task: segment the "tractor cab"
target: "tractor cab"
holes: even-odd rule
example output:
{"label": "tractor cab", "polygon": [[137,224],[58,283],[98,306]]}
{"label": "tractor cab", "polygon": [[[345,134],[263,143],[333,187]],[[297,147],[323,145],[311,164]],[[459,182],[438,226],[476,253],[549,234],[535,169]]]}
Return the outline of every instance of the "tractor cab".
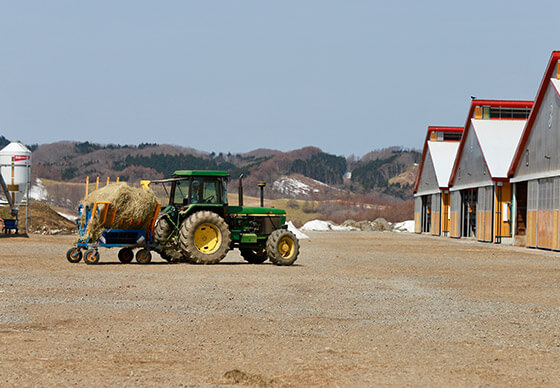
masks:
{"label": "tractor cab", "polygon": [[169,204],[178,208],[193,205],[227,205],[227,180],[229,176],[226,172],[218,171],[204,171],[180,170],[175,172],[169,180],[171,184]]}

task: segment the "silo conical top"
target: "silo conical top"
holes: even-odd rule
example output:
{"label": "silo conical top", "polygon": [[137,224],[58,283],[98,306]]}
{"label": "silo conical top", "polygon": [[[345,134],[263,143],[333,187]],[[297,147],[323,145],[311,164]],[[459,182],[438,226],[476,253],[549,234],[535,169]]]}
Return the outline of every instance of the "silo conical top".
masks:
{"label": "silo conical top", "polygon": [[6,184],[13,203],[15,208],[18,207],[26,193],[30,182],[31,151],[26,146],[19,142],[13,142],[4,147],[0,152],[0,172]]}

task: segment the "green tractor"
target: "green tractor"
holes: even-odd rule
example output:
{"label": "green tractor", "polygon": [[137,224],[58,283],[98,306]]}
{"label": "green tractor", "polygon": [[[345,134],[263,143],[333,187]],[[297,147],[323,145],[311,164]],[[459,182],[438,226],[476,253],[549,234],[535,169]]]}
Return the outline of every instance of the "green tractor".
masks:
{"label": "green tractor", "polygon": [[295,235],[286,228],[286,211],[279,209],[263,207],[263,184],[261,184],[261,207],[243,207],[243,194],[242,175],[239,180],[239,206],[228,205],[227,184],[229,173],[222,171],[204,171],[182,170],[175,172],[170,178],[151,182],[164,184],[164,188],[169,186],[169,203],[162,211],[156,223],[154,232],[155,250],[166,260],[171,262],[184,261],[200,264],[215,264],[222,260],[231,249],[238,248],[243,258],[250,263],[259,264],[269,259],[274,265],[291,265],[296,261],[299,253],[299,242]]}

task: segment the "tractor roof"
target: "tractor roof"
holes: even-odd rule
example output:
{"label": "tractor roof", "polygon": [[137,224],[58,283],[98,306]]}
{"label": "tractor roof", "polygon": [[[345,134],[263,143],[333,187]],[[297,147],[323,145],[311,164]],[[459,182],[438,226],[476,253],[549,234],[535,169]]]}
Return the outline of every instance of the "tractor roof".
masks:
{"label": "tractor roof", "polygon": [[226,171],[204,170],[178,170],[173,173],[173,177],[195,176],[214,177],[229,177],[229,175]]}

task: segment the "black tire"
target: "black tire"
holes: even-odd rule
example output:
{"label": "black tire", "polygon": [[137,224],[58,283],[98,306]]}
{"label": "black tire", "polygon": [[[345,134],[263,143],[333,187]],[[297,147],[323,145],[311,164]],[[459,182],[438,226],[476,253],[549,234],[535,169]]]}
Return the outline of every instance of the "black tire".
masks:
{"label": "black tire", "polygon": [[131,262],[132,262],[133,258],[134,258],[134,254],[131,248],[123,248],[119,250],[118,254],[118,258],[121,263],[127,264]]}
{"label": "black tire", "polygon": [[200,264],[215,264],[222,260],[230,249],[231,239],[231,235],[228,226],[222,217],[215,213],[208,211],[200,211],[191,215],[181,224],[179,244],[184,254],[194,262]]}
{"label": "black tire", "polygon": [[152,256],[150,251],[149,250],[144,248],[137,251],[136,256],[136,261],[141,264],[147,264],[151,262]]}
{"label": "black tire", "polygon": [[240,252],[245,261],[252,264],[261,264],[267,260],[268,259],[266,249],[256,250],[245,248],[240,248]]}
{"label": "black tire", "polygon": [[97,264],[100,258],[99,253],[96,249],[91,248],[91,249],[86,250],[83,258],[85,263],[89,265]]}
{"label": "black tire", "polygon": [[82,257],[82,253],[80,249],[76,247],[72,247],[67,251],[66,256],[67,260],[71,263],[77,263],[81,261]]}
{"label": "black tire", "polygon": [[276,265],[287,266],[292,265],[297,260],[299,253],[299,241],[293,233],[284,229],[278,229],[271,233],[267,240],[266,247],[267,255],[271,262]]}
{"label": "black tire", "polygon": [[181,262],[179,261],[193,262],[187,257],[183,253],[170,236],[174,230],[174,228],[170,223],[166,215],[162,215],[156,223],[154,231],[154,241],[160,245],[156,250],[163,259],[170,263]]}
{"label": "black tire", "polygon": [[186,256],[184,254],[179,248],[175,249],[171,248],[167,248],[163,249],[157,250],[157,252],[160,256],[163,259],[170,263],[186,262],[191,263],[195,263]]}
{"label": "black tire", "polygon": [[157,243],[162,244],[167,244],[169,237],[173,230],[173,226],[169,222],[166,215],[162,215],[157,221],[154,230],[154,239]]}

